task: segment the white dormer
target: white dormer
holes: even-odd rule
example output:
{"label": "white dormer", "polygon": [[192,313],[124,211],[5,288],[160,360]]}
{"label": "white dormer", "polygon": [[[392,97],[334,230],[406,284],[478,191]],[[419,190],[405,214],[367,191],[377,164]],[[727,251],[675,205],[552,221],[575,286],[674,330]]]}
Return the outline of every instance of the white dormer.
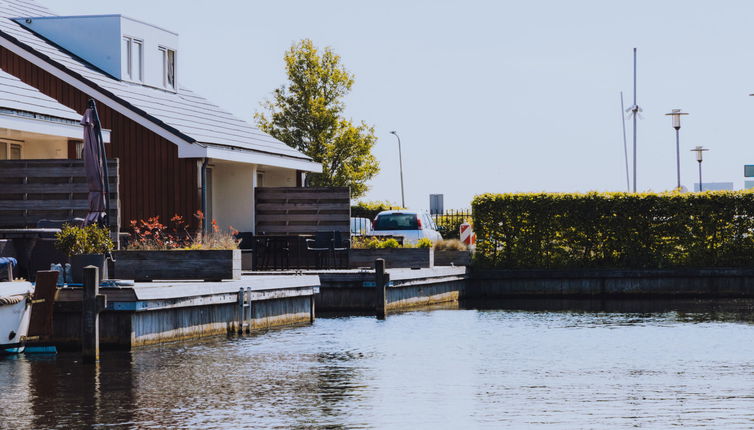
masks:
{"label": "white dormer", "polygon": [[173,91],[177,91],[177,68],[178,34],[162,28],[120,15],[95,15],[93,16],[54,16],[13,18],[21,25],[95,66],[116,79],[141,84]]}

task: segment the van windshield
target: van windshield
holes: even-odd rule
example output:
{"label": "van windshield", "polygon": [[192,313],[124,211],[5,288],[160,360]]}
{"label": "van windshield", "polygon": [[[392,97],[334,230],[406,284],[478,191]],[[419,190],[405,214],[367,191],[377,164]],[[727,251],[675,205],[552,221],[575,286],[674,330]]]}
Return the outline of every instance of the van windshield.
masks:
{"label": "van windshield", "polygon": [[374,230],[417,230],[418,228],[417,218],[415,214],[409,214],[396,213],[392,214],[379,215],[376,221]]}

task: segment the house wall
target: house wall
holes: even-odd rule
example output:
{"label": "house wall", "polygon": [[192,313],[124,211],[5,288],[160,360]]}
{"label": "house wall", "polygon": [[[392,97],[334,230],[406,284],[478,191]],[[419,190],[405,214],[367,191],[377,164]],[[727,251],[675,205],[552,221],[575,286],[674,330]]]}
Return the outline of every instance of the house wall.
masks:
{"label": "house wall", "polygon": [[215,164],[212,168],[213,181],[212,204],[212,215],[222,229],[226,229],[230,226],[242,232],[249,232],[253,230],[253,165],[236,163],[238,164],[222,163],[224,164]]}
{"label": "house wall", "polygon": [[[101,101],[96,100],[103,128],[111,129],[111,142],[105,146],[110,158],[116,157],[120,159],[120,174],[121,218],[124,226],[128,226],[128,221],[158,215],[163,220],[168,220],[176,213],[188,219],[200,208],[198,178],[198,159],[178,159],[177,146],[111,109]],[[86,107],[89,96],[0,46],[0,68],[82,115]]]}
{"label": "house wall", "polygon": [[25,159],[63,159],[68,158],[68,139],[63,140],[41,142],[23,141],[22,156]]}
{"label": "house wall", "polygon": [[258,166],[258,171],[264,172],[264,180],[263,187],[296,187],[296,170],[270,167],[268,166]]}

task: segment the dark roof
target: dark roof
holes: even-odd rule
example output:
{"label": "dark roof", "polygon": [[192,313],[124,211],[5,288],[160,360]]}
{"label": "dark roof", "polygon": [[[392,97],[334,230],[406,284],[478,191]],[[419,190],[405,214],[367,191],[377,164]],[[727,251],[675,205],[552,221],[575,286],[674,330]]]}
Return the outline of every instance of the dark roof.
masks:
{"label": "dark roof", "polygon": [[259,152],[306,160],[310,158],[235,116],[188,89],[181,87],[176,93],[155,88],[117,80],[107,75],[52,43],[47,41],[19,25],[9,18],[54,15],[45,7],[32,0],[0,0],[0,16],[7,19],[0,19],[0,35],[53,64],[61,67],[72,76],[97,87],[127,105],[135,112],[144,116],[155,124],[179,136],[189,143],[195,142],[228,146]]}

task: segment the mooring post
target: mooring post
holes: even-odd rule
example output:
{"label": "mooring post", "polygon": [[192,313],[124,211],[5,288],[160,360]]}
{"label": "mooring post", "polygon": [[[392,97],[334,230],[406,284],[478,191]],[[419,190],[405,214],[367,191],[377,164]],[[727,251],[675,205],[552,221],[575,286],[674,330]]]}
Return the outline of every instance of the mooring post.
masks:
{"label": "mooring post", "polygon": [[237,326],[235,331],[238,335],[243,333],[243,329],[245,314],[244,302],[245,298],[245,291],[243,287],[240,287],[238,294],[237,302]]}
{"label": "mooring post", "polygon": [[253,317],[252,296],[252,292],[251,287],[247,287],[246,289],[247,311],[247,315],[246,319],[247,323],[246,333],[249,334],[251,333]]}
{"label": "mooring post", "polygon": [[385,272],[385,263],[384,259],[380,258],[375,260],[375,314],[378,319],[384,319],[386,316],[386,288],[389,281],[389,274]]}
{"label": "mooring post", "polygon": [[106,308],[106,297],[99,294],[99,269],[95,266],[90,265],[83,269],[84,290],[83,288],[81,319],[82,323],[81,341],[82,347],[82,358],[84,362],[96,362],[99,358],[99,326],[98,321],[100,312]]}

